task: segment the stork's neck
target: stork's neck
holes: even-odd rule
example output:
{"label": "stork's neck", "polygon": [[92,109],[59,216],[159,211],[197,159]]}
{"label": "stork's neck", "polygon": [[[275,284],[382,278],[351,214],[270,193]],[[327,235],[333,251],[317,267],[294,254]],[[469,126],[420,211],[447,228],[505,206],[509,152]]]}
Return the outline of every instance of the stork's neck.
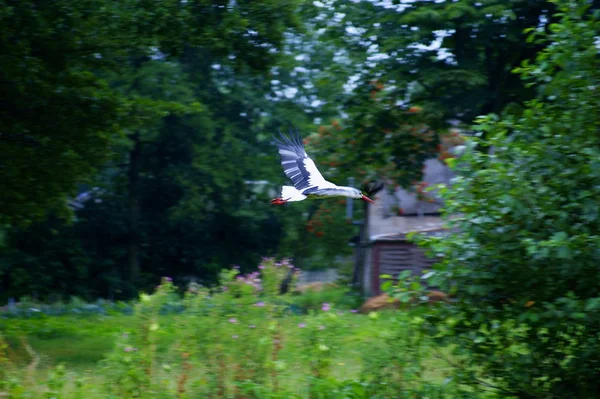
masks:
{"label": "stork's neck", "polygon": [[346,186],[337,186],[336,189],[338,191],[345,196],[353,198],[358,196],[356,194],[356,189],[352,187]]}

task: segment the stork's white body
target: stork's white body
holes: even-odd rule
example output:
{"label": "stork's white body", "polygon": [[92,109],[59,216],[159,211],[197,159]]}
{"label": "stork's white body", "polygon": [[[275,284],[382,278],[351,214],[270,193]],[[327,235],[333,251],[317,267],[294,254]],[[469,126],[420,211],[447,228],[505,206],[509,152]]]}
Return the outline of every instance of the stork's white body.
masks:
{"label": "stork's white body", "polygon": [[287,177],[291,179],[295,186],[283,186],[280,198],[273,199],[270,203],[279,205],[289,202],[301,201],[309,198],[346,197],[360,199],[373,203],[373,201],[364,195],[357,188],[342,186],[338,186],[324,179],[324,178],[317,168],[314,162],[308,155],[305,150],[300,135],[292,133],[291,139],[280,133],[282,140],[276,141],[279,153],[281,157],[281,164]]}

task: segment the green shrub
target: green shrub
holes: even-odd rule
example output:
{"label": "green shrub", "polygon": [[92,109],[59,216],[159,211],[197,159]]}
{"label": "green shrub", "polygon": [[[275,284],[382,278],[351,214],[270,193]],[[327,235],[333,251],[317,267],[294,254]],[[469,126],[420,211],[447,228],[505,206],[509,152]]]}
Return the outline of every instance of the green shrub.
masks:
{"label": "green shrub", "polygon": [[600,280],[597,275],[600,261],[600,64],[598,54],[600,27],[598,11],[592,12],[584,1],[553,1],[560,6],[559,22],[551,24],[548,35],[537,29],[531,30],[533,40],[545,40],[547,47],[532,64],[525,63],[518,70],[526,81],[539,87],[539,98],[527,103],[521,116],[481,117],[477,129],[483,134],[470,145],[494,146],[493,155],[469,150],[456,169],[460,173],[452,188],[442,190],[446,201],[446,215],[460,215],[458,219],[448,223],[459,230],[450,236],[425,240],[431,251],[444,257],[432,279],[445,291],[454,293],[457,305],[442,307],[445,319],[436,325],[438,333],[458,343],[457,353],[466,357],[458,375],[461,381],[478,387],[495,386],[507,396],[522,398],[599,398],[600,348]]}
{"label": "green shrub", "polygon": [[[290,312],[291,294],[279,295],[278,284],[288,268],[266,258],[259,273],[241,276],[236,268],[221,272],[221,286],[213,290],[197,287],[190,289],[182,299],[177,297],[172,282],[165,278],[154,293],[140,297],[131,316],[63,316],[21,319],[12,318],[8,321],[23,326],[42,322],[46,331],[40,338],[36,328],[13,328],[11,335],[29,341],[36,352],[34,362],[28,359],[14,364],[3,354],[5,347],[0,343],[0,367],[0,390],[11,398],[151,398],[318,399],[396,399],[420,397],[437,398],[482,398],[478,394],[461,392],[459,385],[446,378],[451,370],[435,361],[437,350],[421,329],[423,315],[410,311],[393,316],[375,312],[368,316],[353,313],[335,306],[333,301],[301,315]],[[98,365],[92,360],[84,364],[68,359],[63,366],[52,355],[56,345],[72,351],[85,353],[90,342],[98,339],[115,343]],[[172,313],[163,311],[166,305],[184,308],[182,312]],[[78,328],[66,329],[68,323]]]}
{"label": "green shrub", "polygon": [[333,286],[325,286],[317,290],[309,289],[291,297],[291,302],[296,308],[302,312],[307,312],[310,310],[317,310],[321,308],[324,303],[332,304],[341,309],[357,309],[360,305],[362,300],[362,296],[347,287]]}

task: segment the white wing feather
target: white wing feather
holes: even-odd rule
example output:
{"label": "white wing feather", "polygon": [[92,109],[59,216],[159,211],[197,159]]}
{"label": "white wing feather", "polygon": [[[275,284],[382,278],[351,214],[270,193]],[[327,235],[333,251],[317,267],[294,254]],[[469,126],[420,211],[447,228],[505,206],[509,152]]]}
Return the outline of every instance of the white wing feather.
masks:
{"label": "white wing feather", "polygon": [[304,165],[309,175],[308,183],[310,188],[316,187],[323,188],[332,188],[336,187],[336,185],[326,180],[322,175],[318,169],[314,161],[307,155],[307,158],[304,159]]}
{"label": "white wing feather", "polygon": [[333,188],[338,186],[325,180],[313,161],[306,152],[301,138],[297,133],[291,132],[290,138],[280,133],[281,139],[276,140],[278,151],[281,157],[281,164],[287,177],[293,182],[295,188],[301,192],[305,192],[305,190],[317,188]]}

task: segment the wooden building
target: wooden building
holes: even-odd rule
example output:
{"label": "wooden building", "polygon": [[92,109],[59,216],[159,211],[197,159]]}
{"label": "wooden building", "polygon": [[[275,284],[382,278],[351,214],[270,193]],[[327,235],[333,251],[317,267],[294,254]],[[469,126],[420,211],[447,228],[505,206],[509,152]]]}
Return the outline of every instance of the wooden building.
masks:
{"label": "wooden building", "polygon": [[[368,224],[366,225],[368,242],[363,242],[364,262],[360,279],[364,294],[368,296],[379,295],[381,283],[380,275],[385,274],[396,276],[404,270],[411,270],[414,274],[418,275],[429,269],[436,260],[427,257],[424,250],[413,243],[408,241],[406,237],[409,232],[419,232],[427,234],[443,234],[448,233],[440,216],[441,201],[434,192],[418,195],[414,192],[398,188],[394,190],[383,189],[375,197],[376,204],[369,206]],[[431,186],[441,183],[450,184],[453,175],[450,169],[436,158],[425,162],[424,182]]]}

